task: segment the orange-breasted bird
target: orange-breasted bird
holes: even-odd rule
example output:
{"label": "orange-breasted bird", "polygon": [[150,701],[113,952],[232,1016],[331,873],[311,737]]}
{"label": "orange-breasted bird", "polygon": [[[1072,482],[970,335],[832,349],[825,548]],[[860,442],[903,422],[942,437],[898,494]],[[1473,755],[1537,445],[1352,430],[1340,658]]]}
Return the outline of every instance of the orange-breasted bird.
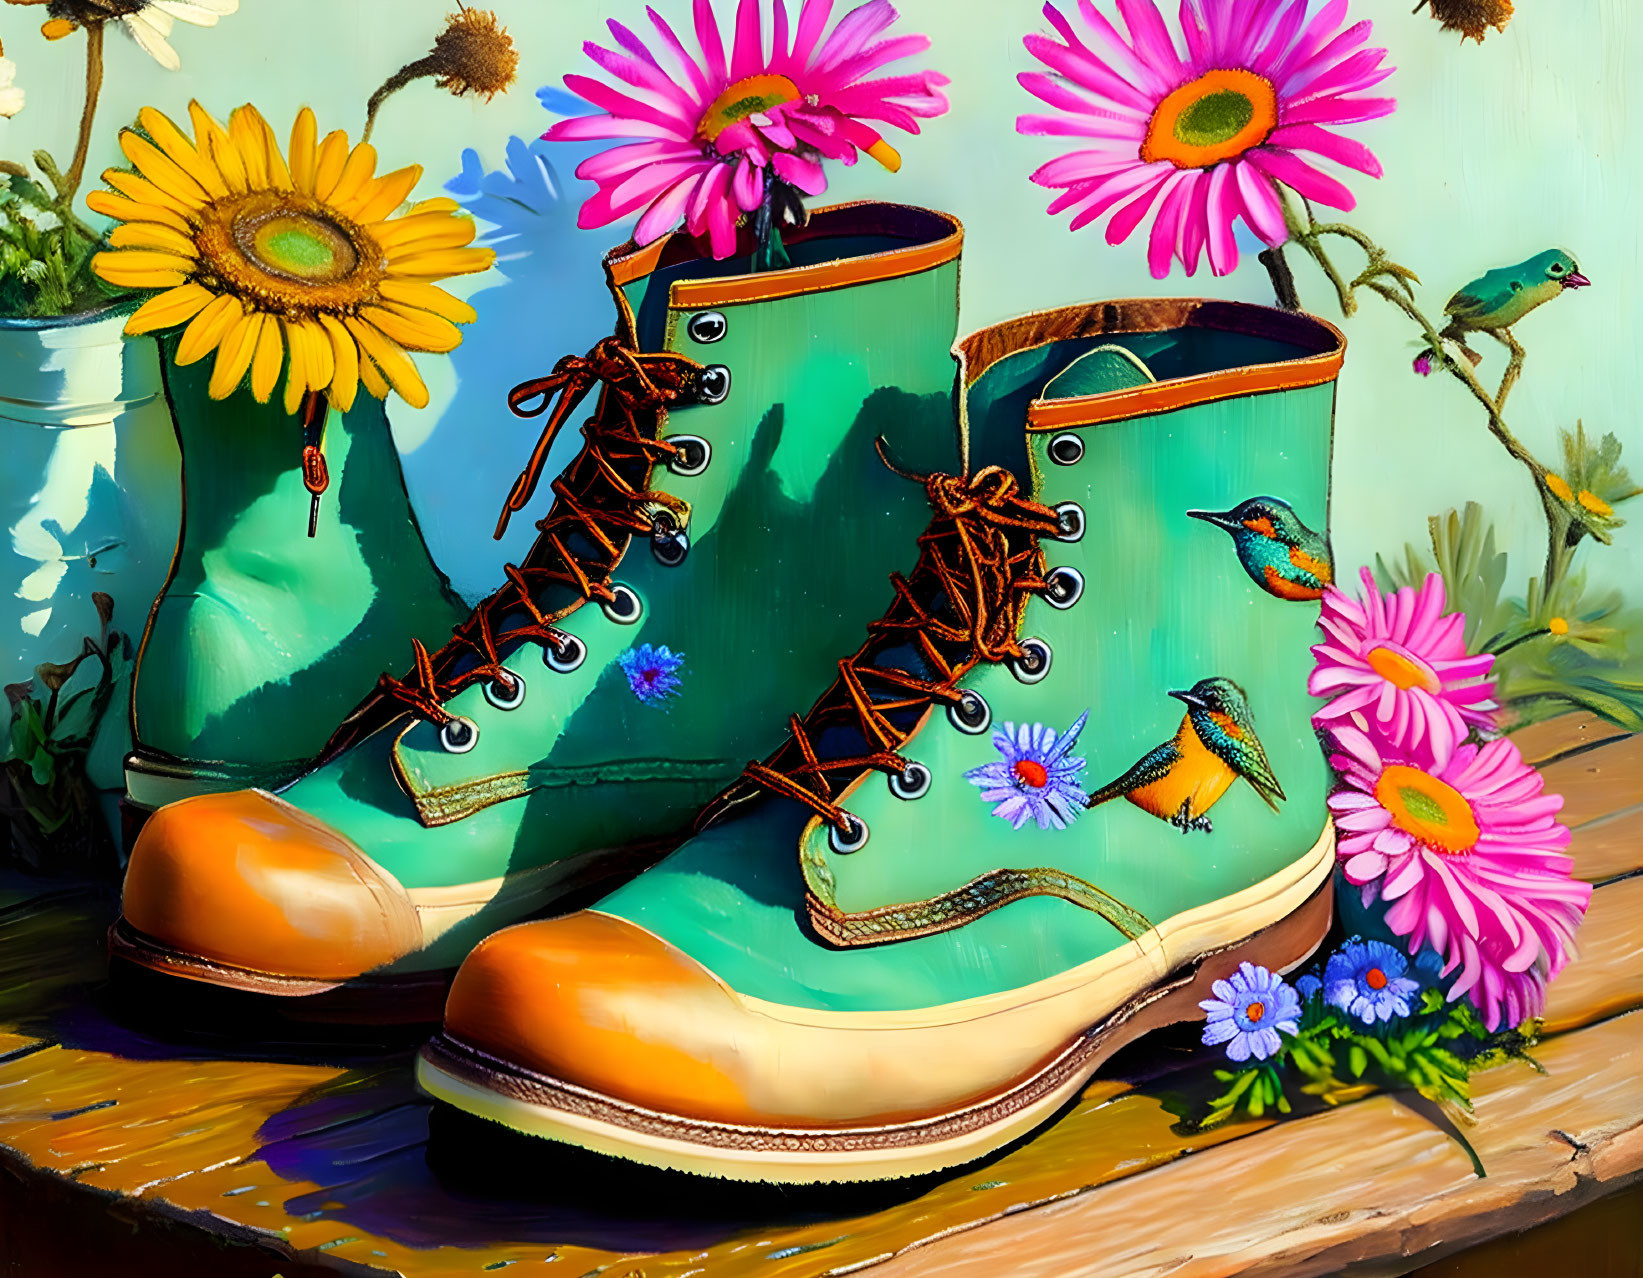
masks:
{"label": "orange-breasted bird", "polygon": [[1149,813],[1176,826],[1184,832],[1213,830],[1207,813],[1241,775],[1274,811],[1285,796],[1254,729],[1253,716],[1244,690],[1230,678],[1212,677],[1200,681],[1189,690],[1168,693],[1188,705],[1187,713],[1174,737],[1146,754],[1122,776],[1090,796],[1090,808],[1122,796]]}
{"label": "orange-breasted bird", "polygon": [[1286,502],[1270,496],[1250,498],[1228,512],[1188,511],[1189,516],[1222,528],[1232,536],[1240,562],[1250,578],[1269,593],[1281,599],[1296,601],[1316,601],[1333,582],[1332,554],[1326,538],[1307,527]]}

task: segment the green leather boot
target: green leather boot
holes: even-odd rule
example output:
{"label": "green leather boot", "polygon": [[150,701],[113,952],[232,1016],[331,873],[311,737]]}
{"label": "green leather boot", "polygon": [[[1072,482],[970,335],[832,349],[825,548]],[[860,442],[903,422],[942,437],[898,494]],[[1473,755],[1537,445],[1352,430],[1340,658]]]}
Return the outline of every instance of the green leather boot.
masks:
{"label": "green leather boot", "polygon": [[383,669],[401,660],[407,634],[442,639],[468,611],[429,556],[410,505],[383,403],[363,392],[346,415],[333,409],[305,433],[324,453],[328,483],[317,501],[304,482],[305,428],[276,402],[262,405],[243,387],[222,401],[207,397],[210,360],[179,367],[175,360],[180,331],[160,339],[164,377],[183,457],[183,519],[170,574],[150,613],[139,651],[133,694],[134,749],[125,766],[129,804],[143,813],[189,795],[287,783],[313,762],[340,720],[359,703]]}
{"label": "green leather boot", "polygon": [[884,463],[914,471],[957,465],[959,433],[950,394],[961,229],[951,217],[919,209],[870,203],[820,210],[788,240],[792,269],[753,274],[701,257],[682,235],[607,259],[619,330],[592,352],[513,392],[516,412],[552,411],[507,512],[526,506],[555,434],[586,392],[601,390],[581,451],[553,483],[554,498],[531,554],[436,654],[421,651],[407,679],[392,679],[337,732],[322,766],[276,795],[257,790],[187,801],[156,814],[133,851],[115,951],[150,967],[234,987],[297,995],[324,992],[373,972],[332,1001],[393,983],[401,994],[361,1014],[436,1017],[449,971],[482,936],[589,883],[636,870],[686,835],[698,809],[783,736],[783,719],[885,604],[884,568],[926,523],[922,491]]}
{"label": "green leather boot", "polygon": [[1304,959],[1328,931],[1333,840],[1325,805],[1330,776],[1311,727],[1307,680],[1317,607],[1269,588],[1259,556],[1200,514],[1224,515],[1242,533],[1273,541],[1284,509],[1315,533],[1288,574],[1323,573],[1334,383],[1344,350],[1339,332],[1313,319],[1232,303],[1149,301],[1060,310],[982,331],[958,347],[972,449],[979,462],[1015,458],[1022,480],[1000,466],[927,485],[936,514],[897,600],[783,745],[704,812],[696,838],[588,911],[502,930],[475,949],[452,986],[443,1033],[423,1050],[418,1079],[436,1098],[521,1131],[672,1169],[740,1179],[807,1181],[901,1177],[972,1160],[1033,1129],[1069,1101],[1115,1048],[1164,1022],[1194,1018],[1210,984],[1247,960],[1283,971]]}

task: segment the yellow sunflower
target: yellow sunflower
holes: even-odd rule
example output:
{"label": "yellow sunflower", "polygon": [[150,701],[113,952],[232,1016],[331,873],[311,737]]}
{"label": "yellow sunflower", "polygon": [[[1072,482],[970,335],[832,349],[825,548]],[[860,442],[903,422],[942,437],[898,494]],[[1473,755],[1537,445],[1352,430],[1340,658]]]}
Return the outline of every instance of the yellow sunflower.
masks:
{"label": "yellow sunflower", "polygon": [[194,140],[153,107],[138,112],[139,128],[122,131],[119,144],[135,170],[110,169],[102,176],[111,189],[88,193],[88,206],[121,222],[92,264],[104,281],[131,289],[163,289],[134,312],[124,331],[136,335],[186,324],[175,358],[186,365],[217,352],[208,387],[211,398],[225,399],[248,375],[255,398],[266,403],[286,370],[284,404],[294,414],[306,391],[324,391],[340,410],[351,408],[358,386],[383,399],[391,388],[416,408],[426,405],[429,394],[406,351],[449,352],[462,341],[456,324],[473,322],[476,312],[432,281],[489,268],[495,253],[471,246],[475,225],[447,198],[428,199],[395,216],[423,172],[416,165],[375,177],[376,151],[367,143],[351,148],[342,130],[318,139],[313,111],[303,107],[292,128],[288,163],[270,126],[250,104],[234,110],[225,129],[196,102],[190,104]]}

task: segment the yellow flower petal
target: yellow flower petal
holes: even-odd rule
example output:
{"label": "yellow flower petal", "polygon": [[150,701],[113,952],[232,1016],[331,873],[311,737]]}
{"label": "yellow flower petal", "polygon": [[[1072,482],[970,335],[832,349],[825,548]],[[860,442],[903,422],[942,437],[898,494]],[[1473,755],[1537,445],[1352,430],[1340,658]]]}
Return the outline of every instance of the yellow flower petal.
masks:
{"label": "yellow flower petal", "polygon": [[149,222],[123,224],[113,229],[109,237],[110,244],[116,248],[147,248],[171,253],[193,260],[198,258],[198,251],[192,237],[167,226]]}
{"label": "yellow flower petal", "polygon": [[258,312],[253,311],[241,317],[219,344],[216,360],[208,385],[209,398],[220,400],[227,398],[238,387],[249,367],[255,354],[265,320],[274,322]]}
{"label": "yellow flower petal", "polygon": [[174,161],[210,198],[222,198],[228,194],[228,188],[214,165],[204,159],[194,145],[167,116],[149,105],[138,110],[137,121],[170,160]]}
{"label": "yellow flower petal", "polygon": [[112,168],[104,171],[102,177],[107,184],[134,202],[161,207],[188,219],[192,219],[198,206],[174,197],[153,183],[134,173],[124,170]]}
{"label": "yellow flower petal", "polygon": [[315,115],[309,107],[304,106],[298,113],[293,125],[289,146],[289,164],[294,187],[300,192],[312,194],[317,163],[317,127]]}
{"label": "yellow flower petal", "polygon": [[415,253],[403,259],[390,261],[389,274],[400,277],[440,278],[453,275],[473,273],[488,269],[494,260],[494,251],[482,248],[451,248]]}
{"label": "yellow flower petal", "polygon": [[387,217],[403,203],[422,175],[422,165],[412,165],[382,176],[367,185],[349,206],[338,204],[339,211],[361,223],[372,223]]}
{"label": "yellow flower petal", "polygon": [[359,382],[368,394],[380,400],[385,400],[389,392],[389,386],[378,367],[362,350],[359,354]]}
{"label": "yellow flower petal", "polygon": [[200,148],[216,167],[227,187],[236,194],[244,194],[249,188],[245,168],[224,127],[196,101],[191,101],[189,109]]}
{"label": "yellow flower petal", "polygon": [[176,361],[181,367],[193,364],[217,348],[222,339],[245,313],[243,304],[233,296],[224,295],[217,297],[192,320],[184,331],[177,348]]}
{"label": "yellow flower petal", "polygon": [[409,215],[435,212],[452,213],[458,212],[461,208],[460,204],[452,198],[441,196],[427,199],[414,204],[409,211]]}
{"label": "yellow flower petal", "polygon": [[[362,350],[378,367],[385,378],[407,403],[416,408],[425,407],[429,401],[428,392],[408,355],[394,342],[373,325],[360,318],[349,316],[344,321],[348,329],[358,341]],[[362,366],[362,378],[366,372]]]}
{"label": "yellow flower petal", "polygon": [[216,295],[199,284],[191,282],[150,298],[127,321],[124,331],[127,335],[136,336],[160,329],[173,327],[190,320],[211,303]]}
{"label": "yellow flower petal", "polygon": [[322,196],[336,208],[345,209],[352,205],[357,195],[371,179],[376,163],[376,152],[374,147],[367,143],[361,143],[353,149],[334,187],[328,196]]}
{"label": "yellow flower petal", "polygon": [[245,168],[248,182],[253,190],[264,188],[269,182],[266,147],[264,139],[265,122],[255,108],[247,104],[234,109],[230,116],[228,133]]}
{"label": "yellow flower petal", "polygon": [[182,168],[162,152],[156,145],[131,129],[121,130],[119,140],[122,151],[145,178],[188,209],[198,209],[208,202],[209,197],[197,182]]}
{"label": "yellow flower petal", "polygon": [[389,304],[362,308],[360,315],[403,348],[446,354],[461,344],[461,334],[452,323],[430,313]]}
{"label": "yellow flower petal", "polygon": [[161,205],[141,203],[111,191],[96,189],[86,193],[86,204],[95,212],[122,222],[135,223],[151,223],[165,226],[184,234],[190,231],[189,223],[181,214]]}
{"label": "yellow flower petal", "polygon": [[282,152],[279,139],[267,122],[259,117],[259,121],[264,137],[264,146],[269,184],[272,188],[282,191],[290,191],[294,189],[293,179]]}
{"label": "yellow flower petal", "polygon": [[92,260],[93,270],[107,282],[130,288],[174,288],[187,282],[192,264],[170,253],[130,249],[98,253]]}
{"label": "yellow flower petal", "polygon": [[374,224],[366,228],[381,247],[391,252],[425,251],[432,248],[463,247],[470,243],[476,235],[476,226],[472,219],[440,213],[404,217]]}
{"label": "yellow flower petal", "polygon": [[335,361],[330,339],[316,321],[308,319],[291,322],[289,329],[296,334],[293,342],[300,342],[303,349],[304,366],[307,371],[307,384],[311,389],[322,390],[331,383],[335,372]]}
{"label": "yellow flower petal", "polygon": [[411,307],[430,312],[456,324],[473,323],[477,318],[477,313],[470,304],[455,297],[437,286],[419,281],[385,278],[378,287],[384,298],[405,307]]}
{"label": "yellow flower petal", "polygon": [[349,156],[347,134],[338,129],[326,135],[318,147],[313,194],[322,201],[328,199],[343,171]]}
{"label": "yellow flower petal", "polygon": [[300,407],[302,399],[309,386],[310,375],[306,360],[305,347],[299,336],[296,326],[292,321],[282,320],[280,326],[283,330],[286,348],[290,353],[283,402],[284,411],[289,415],[295,415]]}
{"label": "yellow flower petal", "polygon": [[351,409],[357,391],[359,379],[359,358],[357,344],[341,323],[327,313],[317,317],[331,347],[334,369],[330,384],[330,400],[345,413]]}
{"label": "yellow flower petal", "polygon": [[253,396],[261,403],[267,403],[278,381],[285,353],[280,324],[274,316],[264,316],[250,368],[250,383]]}

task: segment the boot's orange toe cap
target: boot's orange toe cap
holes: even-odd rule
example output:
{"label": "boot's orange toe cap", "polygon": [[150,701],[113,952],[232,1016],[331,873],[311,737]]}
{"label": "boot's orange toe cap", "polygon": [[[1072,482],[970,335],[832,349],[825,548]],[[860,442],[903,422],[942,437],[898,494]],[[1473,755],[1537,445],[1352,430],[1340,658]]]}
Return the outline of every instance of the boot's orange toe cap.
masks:
{"label": "boot's orange toe cap", "polygon": [[325,981],[352,978],[421,947],[421,930],[413,904],[403,888],[345,837],[272,794],[255,790],[190,798],[167,806],[152,815],[134,846],[124,882],[122,912],[130,926],[167,947],[220,964],[283,977]]}
{"label": "boot's orange toe cap", "polygon": [[645,929],[610,915],[586,910],[560,918],[510,927],[487,938],[462,964],[446,1004],[445,1029],[452,1037],[510,1063],[654,1110],[721,1122],[759,1121],[734,1075],[738,1025],[747,1015],[705,968]]}

